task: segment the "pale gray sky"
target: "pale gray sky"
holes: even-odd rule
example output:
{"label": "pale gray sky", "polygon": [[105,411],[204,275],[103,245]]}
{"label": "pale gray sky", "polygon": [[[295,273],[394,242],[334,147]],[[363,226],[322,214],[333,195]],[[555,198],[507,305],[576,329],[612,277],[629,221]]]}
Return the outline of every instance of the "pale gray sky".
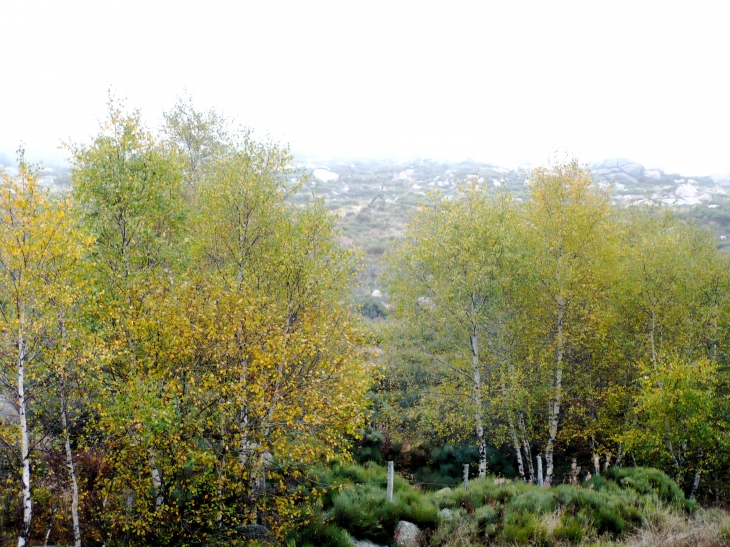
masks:
{"label": "pale gray sky", "polygon": [[308,155],[359,157],[382,155],[475,159],[508,165],[526,161],[543,164],[556,148],[589,161],[620,155],[670,171],[699,175],[730,170],[730,1],[641,1],[506,1],[376,1],[270,1],[135,1],[2,0],[0,10],[0,150],[13,151],[21,139],[35,156],[58,157],[57,146],[62,139],[89,140],[103,114],[109,85],[132,107],[139,107],[152,125],[186,88],[201,108],[212,106]]}

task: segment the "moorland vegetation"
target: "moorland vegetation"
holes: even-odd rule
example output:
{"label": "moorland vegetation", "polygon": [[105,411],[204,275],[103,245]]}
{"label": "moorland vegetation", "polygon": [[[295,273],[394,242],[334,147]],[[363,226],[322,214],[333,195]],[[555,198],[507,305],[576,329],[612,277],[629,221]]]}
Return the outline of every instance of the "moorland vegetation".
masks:
{"label": "moorland vegetation", "polygon": [[[383,293],[366,301],[352,299],[360,255],[343,241],[337,225],[352,218],[330,212],[284,146],[254,138],[213,111],[201,112],[180,100],[156,130],[145,127],[140,113],[111,98],[107,117],[91,142],[66,144],[71,157],[70,191],[52,194],[40,187],[40,171],[20,155],[17,175],[4,174],[0,194],[0,404],[0,544],[151,545],[352,545],[355,538],[389,545],[400,520],[418,525],[421,541],[432,545],[527,544],[552,545],[641,541],[642,534],[683,530],[685,545],[722,545],[729,537],[727,514],[718,509],[730,496],[730,375],[730,272],[712,234],[663,207],[617,207],[585,168],[573,161],[531,171],[523,196],[470,177],[446,195],[434,191],[413,205],[405,230],[369,256],[383,257]],[[395,493],[388,500],[384,462],[396,462]],[[460,482],[466,464],[472,471],[468,489]]]}

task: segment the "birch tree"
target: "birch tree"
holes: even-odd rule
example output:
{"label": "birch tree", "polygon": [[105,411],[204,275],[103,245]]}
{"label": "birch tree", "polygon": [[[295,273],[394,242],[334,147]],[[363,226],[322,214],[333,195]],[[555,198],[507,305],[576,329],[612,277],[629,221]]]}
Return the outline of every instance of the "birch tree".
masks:
{"label": "birch tree", "polygon": [[547,409],[547,423],[544,448],[546,466],[545,485],[550,487],[554,470],[554,450],[558,435],[565,387],[566,373],[571,374],[578,353],[596,334],[596,318],[610,286],[606,274],[610,271],[606,266],[602,243],[610,235],[609,224],[610,204],[606,193],[597,189],[588,171],[583,169],[575,161],[533,171],[529,178],[530,201],[527,207],[526,218],[530,228],[527,242],[534,254],[534,264],[539,280],[530,302],[543,340],[539,358],[549,379],[550,394]]}
{"label": "birch tree", "polygon": [[[2,323],[3,342],[0,349],[2,371],[0,375],[5,388],[13,394],[18,414],[19,459],[21,466],[19,492],[22,498],[23,518],[18,537],[18,547],[27,546],[32,533],[33,506],[32,463],[34,450],[40,437],[33,437],[39,425],[33,423],[34,400],[53,382],[52,369],[46,365],[58,357],[60,332],[57,328],[58,320],[67,304],[78,296],[68,282],[75,264],[83,255],[87,242],[74,228],[67,201],[52,202],[39,185],[37,172],[27,163],[21,150],[18,176],[14,178],[4,175],[0,195],[0,317]],[[78,496],[73,467],[73,456],[68,449],[67,464],[74,491],[73,518],[78,525]]]}
{"label": "birch tree", "polygon": [[391,272],[390,295],[404,328],[417,335],[412,337],[425,348],[431,359],[431,366],[439,370],[439,379],[429,403],[434,406],[444,405],[444,399],[455,399],[459,403],[446,406],[468,411],[479,452],[479,476],[486,475],[488,433],[485,429],[486,394],[495,387],[495,360],[489,349],[504,328],[503,298],[510,264],[513,259],[515,232],[519,226],[515,203],[507,195],[491,196],[476,187],[466,187],[455,201],[436,196],[432,207],[423,207],[409,226],[405,240],[391,256]]}
{"label": "birch tree", "polygon": [[[259,518],[258,508],[265,505],[263,482],[270,478],[274,457],[282,469],[309,462],[319,457],[330,458],[343,454],[347,434],[353,435],[361,422],[368,372],[355,347],[360,337],[349,311],[343,304],[347,281],[354,270],[351,256],[334,241],[334,219],[328,215],[320,202],[301,207],[290,206],[285,201],[293,190],[288,180],[290,158],[286,149],[270,143],[259,143],[244,137],[226,158],[212,166],[210,176],[199,185],[199,216],[195,217],[201,234],[196,241],[197,273],[207,293],[216,321],[202,319],[208,349],[207,362],[216,367],[209,384],[220,419],[208,433],[212,445],[222,445],[218,458],[219,474],[238,477],[237,489],[247,501],[240,514],[228,517],[249,523]],[[278,499],[273,490],[268,490],[269,499]],[[281,492],[277,504],[287,499]],[[223,480],[222,485],[236,482]]]}

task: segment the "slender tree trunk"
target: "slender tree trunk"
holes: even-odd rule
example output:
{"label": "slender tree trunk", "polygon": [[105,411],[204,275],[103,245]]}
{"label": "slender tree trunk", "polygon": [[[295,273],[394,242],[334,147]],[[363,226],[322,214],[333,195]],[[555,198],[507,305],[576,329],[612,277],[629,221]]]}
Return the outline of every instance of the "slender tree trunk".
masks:
{"label": "slender tree trunk", "polygon": [[479,367],[479,350],[476,326],[473,326],[470,338],[472,355],[472,363],[474,388],[473,393],[473,401],[475,405],[475,427],[479,452],[479,476],[482,477],[486,476],[487,461],[486,452],[486,443],[484,433],[482,410],[482,384]]}
{"label": "slender tree trunk", "polygon": [[164,501],[163,485],[162,482],[161,475],[157,466],[156,461],[155,453],[154,449],[149,449],[149,458],[151,478],[152,483],[155,496],[155,509],[158,510],[162,505]]}
{"label": "slender tree trunk", "polygon": [[18,340],[18,382],[17,386],[19,419],[20,423],[21,445],[22,479],[22,493],[23,519],[18,540],[18,547],[25,547],[29,542],[32,517],[32,506],[30,473],[29,437],[28,433],[25,388],[25,373],[26,349],[23,335],[24,313],[21,311],[21,328]]}
{"label": "slender tree trunk", "polygon": [[563,359],[564,353],[563,329],[564,315],[564,307],[565,303],[563,297],[558,297],[558,310],[557,325],[556,348],[556,357],[555,378],[554,395],[549,405],[548,428],[549,436],[545,451],[546,471],[544,483],[546,487],[550,487],[552,483],[552,477],[554,469],[554,445],[557,435],[562,394]]}
{"label": "slender tree trunk", "polygon": [[65,377],[61,382],[61,416],[64,435],[64,441],[66,457],[66,463],[72,487],[72,501],[71,505],[72,521],[75,547],[81,547],[81,539],[79,517],[78,511],[79,505],[79,493],[70,441],[70,436],[68,428],[68,422],[67,403],[65,389]]}
{"label": "slender tree trunk", "polygon": [[[525,472],[520,443],[518,438],[514,418],[510,409],[508,411],[508,424],[510,435],[518,465],[518,472],[522,480],[525,481]],[[507,401],[507,390],[506,383],[502,377],[502,391],[505,401]],[[513,372],[513,367],[511,364],[509,367],[510,373]]]}
{"label": "slender tree trunk", "polygon": [[692,487],[689,499],[694,500],[699,489],[700,482],[701,476],[701,469],[698,468],[695,473]]}
{"label": "slender tree trunk", "polygon": [[617,454],[615,462],[615,467],[620,467],[622,463],[623,455],[623,451],[624,447],[622,442],[618,446]]}
{"label": "slender tree trunk", "polygon": [[530,444],[528,440],[523,411],[518,411],[518,423],[525,460],[528,463],[529,479],[530,484],[535,482],[535,472],[532,460]]}
{"label": "slender tree trunk", "polygon": [[580,471],[580,468],[577,464],[577,458],[572,458],[571,468],[570,479],[571,485],[576,486],[578,485],[578,479]]}
{"label": "slender tree trunk", "polygon": [[657,362],[657,358],[655,344],[655,312],[652,308],[651,317],[651,327],[650,334],[651,350],[652,360],[655,365]]}
{"label": "slender tree trunk", "polygon": [[513,447],[517,461],[518,467],[518,472],[521,480],[525,481],[525,473],[521,450],[520,444],[515,427],[513,418],[510,413],[508,420],[508,424],[512,441]]}
{"label": "slender tree trunk", "polygon": [[44,546],[47,546],[51,534],[56,513],[58,509],[58,505],[54,505],[51,511],[51,514],[44,538]]}

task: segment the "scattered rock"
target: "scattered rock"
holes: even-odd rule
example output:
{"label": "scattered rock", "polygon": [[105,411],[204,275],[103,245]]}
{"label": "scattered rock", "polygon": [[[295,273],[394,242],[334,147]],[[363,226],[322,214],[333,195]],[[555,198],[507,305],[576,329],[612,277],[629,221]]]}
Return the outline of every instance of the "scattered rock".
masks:
{"label": "scattered rock", "polygon": [[676,205],[697,205],[701,203],[702,203],[698,198],[694,197],[688,197],[686,198],[677,200]]}
{"label": "scattered rock", "polygon": [[354,543],[354,547],[384,547],[377,544],[375,544],[367,540],[355,540]]}
{"label": "scattered rock", "polygon": [[441,495],[449,493],[451,493],[451,488],[447,487],[445,487],[435,492],[435,495]]}
{"label": "scattered rock", "polygon": [[371,296],[371,297],[380,298],[382,297],[382,294],[380,290],[379,290],[376,289],[372,291]]}
{"label": "scattered rock", "polygon": [[395,175],[394,180],[399,180],[410,181],[414,180],[415,170],[416,169],[407,169],[407,170],[400,172],[396,177]]}
{"label": "scattered rock", "polygon": [[629,160],[625,158],[614,158],[607,159],[598,164],[594,164],[591,170],[594,175],[598,177],[602,177],[610,181],[625,183],[636,183],[638,177],[642,176],[645,171],[644,167],[640,164]]}
{"label": "scattered rock", "polygon": [[420,540],[421,533],[419,528],[415,524],[405,521],[399,521],[395,531],[394,540],[394,544],[398,547],[418,547]]}
{"label": "scattered rock", "polygon": [[636,183],[637,179],[633,176],[629,174],[619,171],[613,172],[605,176],[607,180],[620,183]]}
{"label": "scattered rock", "polygon": [[644,171],[644,167],[638,163],[633,162],[621,165],[618,167],[625,173],[633,177],[638,177],[642,175]]}
{"label": "scattered rock", "polygon": [[696,197],[697,193],[697,188],[689,184],[681,184],[674,192],[677,197],[685,199],[688,198],[692,198]]}
{"label": "scattered rock", "polygon": [[314,177],[323,182],[335,181],[339,178],[338,174],[324,168],[316,168],[312,173]]}
{"label": "scattered rock", "polygon": [[644,177],[655,180],[659,180],[663,177],[660,171],[652,170],[650,171],[645,171],[643,174]]}
{"label": "scattered rock", "polygon": [[701,195],[696,198],[701,202],[706,202],[704,203],[710,202],[713,200],[712,196],[711,196],[707,193],[705,193]]}

